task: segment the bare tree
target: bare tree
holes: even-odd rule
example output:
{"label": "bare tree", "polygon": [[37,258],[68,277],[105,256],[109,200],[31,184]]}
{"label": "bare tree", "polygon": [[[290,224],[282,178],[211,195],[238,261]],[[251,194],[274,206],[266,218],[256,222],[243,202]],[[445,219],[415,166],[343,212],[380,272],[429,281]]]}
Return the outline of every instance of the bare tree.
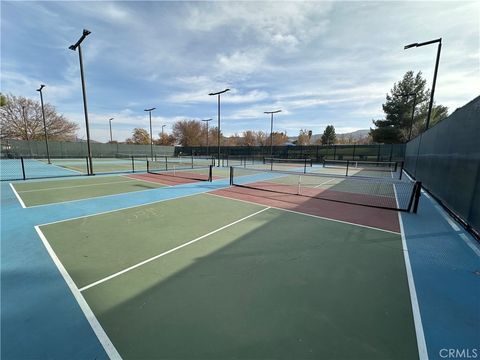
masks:
{"label": "bare tree", "polygon": [[[1,133],[3,138],[26,140],[41,140],[45,138],[41,106],[40,102],[18,96],[9,95],[4,96],[4,104],[0,109],[0,117]],[[52,104],[44,103],[47,132],[49,140],[61,140],[66,141],[76,139],[76,131],[80,128],[77,124],[68,120],[62,115],[58,114]]]}
{"label": "bare tree", "polygon": [[159,139],[155,141],[155,144],[158,145],[168,145],[170,146],[175,144],[176,140],[174,136],[164,133],[159,133]]}

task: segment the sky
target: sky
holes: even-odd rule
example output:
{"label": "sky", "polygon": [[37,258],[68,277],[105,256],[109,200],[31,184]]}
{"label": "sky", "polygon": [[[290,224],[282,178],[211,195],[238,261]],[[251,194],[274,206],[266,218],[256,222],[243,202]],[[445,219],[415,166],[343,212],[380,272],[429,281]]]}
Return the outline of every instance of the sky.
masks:
{"label": "sky", "polygon": [[155,139],[164,124],[166,133],[171,133],[173,122],[180,120],[213,118],[212,127],[217,123],[217,98],[207,94],[230,88],[221,98],[221,129],[226,136],[249,129],[270,132],[270,117],[263,111],[282,110],[274,119],[274,129],[295,137],[301,128],[320,133],[331,123],[338,134],[372,127],[372,119],[383,118],[382,103],[395,82],[401,80],[406,71],[422,72],[430,89],[432,83],[437,46],[433,45],[404,50],[406,44],[442,38],[442,50],[435,94],[435,103],[448,106],[450,113],[479,95],[480,73],[480,2],[393,1],[227,2],[99,1],[95,2],[49,1],[2,1],[1,5],[1,92],[39,100],[36,88],[45,83],[44,100],[56,107],[57,111],[79,125],[78,138],[86,138],[78,54],[67,48],[81,37],[83,28],[92,31],[82,44],[90,124],[91,138],[103,142],[109,140],[109,118],[115,118],[112,122],[114,140],[124,141],[136,126],[148,129],[148,114],[143,109],[157,107],[152,113],[153,131]]}

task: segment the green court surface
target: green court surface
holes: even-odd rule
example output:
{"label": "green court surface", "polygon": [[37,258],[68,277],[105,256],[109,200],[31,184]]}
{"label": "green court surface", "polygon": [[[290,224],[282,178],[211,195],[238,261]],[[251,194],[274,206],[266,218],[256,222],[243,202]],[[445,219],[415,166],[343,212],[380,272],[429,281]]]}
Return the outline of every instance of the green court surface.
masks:
{"label": "green court surface", "polygon": [[58,180],[27,182],[17,182],[12,184],[19,196],[27,207],[32,206],[76,200],[108,195],[159,188],[165,186],[159,183],[150,182],[118,175],[118,176],[84,177]]}
{"label": "green court surface", "polygon": [[418,354],[404,259],[400,234],[301,214],[228,199],[206,194],[202,194],[41,226],[44,236],[73,281],[74,292],[79,290],[122,358],[129,359],[245,358],[306,359],[417,359]]}

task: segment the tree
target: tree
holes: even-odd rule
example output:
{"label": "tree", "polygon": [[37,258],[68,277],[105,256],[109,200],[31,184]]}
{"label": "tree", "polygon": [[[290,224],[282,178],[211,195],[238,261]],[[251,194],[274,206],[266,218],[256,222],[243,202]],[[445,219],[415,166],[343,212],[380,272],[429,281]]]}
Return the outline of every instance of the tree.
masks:
{"label": "tree", "polygon": [[199,146],[203,144],[205,137],[205,128],[200,121],[192,120],[182,120],[174,123],[173,128],[173,135],[177,140],[181,146]]}
{"label": "tree", "polygon": [[310,140],[309,133],[307,130],[301,129],[297,138],[296,143],[298,145],[308,145],[310,144]]}
{"label": "tree", "polygon": [[322,137],[321,135],[321,139],[322,145],[326,145],[335,144],[336,140],[336,138],[335,129],[333,125],[328,125],[324,131]]}
{"label": "tree", "polygon": [[269,145],[269,141],[266,133],[262,131],[259,131],[255,133],[256,143],[257,146],[265,146]]}
{"label": "tree", "polygon": [[288,141],[288,137],[282,132],[273,132],[273,146],[279,146],[283,145]]}
{"label": "tree", "polygon": [[155,142],[156,145],[160,145],[171,146],[175,144],[176,140],[174,136],[166,133],[159,133],[159,138]]}
{"label": "tree", "polygon": [[[19,96],[14,96],[10,94],[6,96],[2,95],[2,105],[0,109],[0,124],[2,131],[2,137],[11,139],[30,140],[45,140],[44,128],[41,105],[39,102]],[[68,120],[62,115],[58,114],[52,105],[45,103],[44,106],[45,112],[45,116],[48,139],[53,140],[67,141],[76,139],[76,131],[80,128],[77,124]]]}
{"label": "tree", "polygon": [[247,146],[255,146],[256,144],[256,136],[255,132],[251,130],[247,130],[242,133],[242,145]]}
{"label": "tree", "polygon": [[[384,113],[386,114],[385,119],[373,120],[376,129],[369,129],[374,142],[381,143],[400,143],[408,140],[411,126],[413,136],[417,135],[412,130],[416,129],[416,133],[423,132],[428,112],[428,104],[430,97],[430,91],[426,89],[426,80],[422,78],[421,71],[414,75],[413,71],[407,71],[401,81],[397,82],[386,96],[386,101],[382,106]],[[432,125],[448,116],[448,109],[440,105],[433,105],[431,123]],[[416,106],[414,119],[412,125],[413,96],[403,96],[412,93],[416,93]]]}
{"label": "tree", "polygon": [[7,102],[6,97],[2,94],[0,92],[0,107],[1,107],[5,106]]}
{"label": "tree", "polygon": [[146,129],[139,128],[135,128],[132,133],[132,137],[127,139],[126,142],[129,144],[150,144],[150,136]]}
{"label": "tree", "polygon": [[225,140],[225,145],[228,146],[237,146],[241,145],[241,140],[240,136],[236,133],[230,136],[226,139]]}

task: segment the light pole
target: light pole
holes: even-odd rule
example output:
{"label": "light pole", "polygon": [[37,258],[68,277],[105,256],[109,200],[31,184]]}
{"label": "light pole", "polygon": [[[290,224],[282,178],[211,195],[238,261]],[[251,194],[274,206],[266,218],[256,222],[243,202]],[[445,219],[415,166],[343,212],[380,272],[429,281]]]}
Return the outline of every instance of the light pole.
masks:
{"label": "light pole", "polygon": [[405,46],[404,49],[408,49],[414,47],[419,47],[435,43],[438,43],[437,54],[432,87],[429,106],[426,125],[425,131],[428,130],[431,117],[432,107],[433,107],[434,95],[438,70],[440,56],[441,50],[441,45],[442,38],[438,38],[440,39],[437,39],[421,43],[413,43]]}
{"label": "light pole", "polygon": [[209,93],[209,96],[213,96],[217,95],[218,97],[218,112],[217,110],[218,118],[218,141],[217,139],[218,145],[218,167],[220,167],[220,124],[220,95],[230,90],[228,88],[224,90],[219,92],[213,93]]}
{"label": "light pole", "polygon": [[41,103],[42,113],[44,128],[45,139],[47,156],[48,164],[51,164],[49,152],[48,139],[46,124],[45,114],[44,109],[43,95],[42,90],[45,86],[46,85],[41,84],[39,89],[35,90],[38,91],[40,93]]}
{"label": "light pole", "polygon": [[153,162],[153,144],[152,129],[151,112],[156,109],[154,106],[153,108],[145,109],[144,111],[150,112],[149,113],[150,131],[150,135],[151,159]]}
{"label": "light pole", "polygon": [[268,114],[272,115],[271,116],[271,129],[270,136],[271,140],[270,153],[270,157],[273,158],[273,114],[281,112],[283,110],[277,110],[275,111],[267,111],[263,113]]}
{"label": "light pole", "polygon": [[92,152],[91,154],[90,138],[88,116],[87,102],[86,93],[86,88],[84,75],[82,53],[81,48],[81,44],[86,37],[91,33],[89,30],[84,29],[82,35],[78,41],[73,45],[68,48],[73,51],[74,51],[78,48],[80,67],[81,80],[82,84],[82,88],[84,111],[85,121],[86,127],[87,143],[87,147],[89,164],[88,175],[93,175]]}
{"label": "light pole", "polygon": [[410,141],[411,137],[414,120],[414,114],[416,105],[417,93],[413,92],[412,93],[404,94],[400,95],[403,97],[406,97],[408,103],[408,98],[411,96],[413,96],[413,104],[412,111],[410,128],[409,132],[408,141]]}
{"label": "light pole", "polygon": [[206,139],[207,153],[207,157],[209,154],[209,143],[208,139],[209,133],[209,122],[214,119],[210,118],[208,119],[203,119],[200,121],[206,122]]}
{"label": "light pole", "polygon": [[114,142],[113,141],[112,132],[112,126],[111,122],[114,118],[113,117],[109,119],[110,135],[110,143]]}
{"label": "light pole", "polygon": [[162,135],[162,139],[164,135],[164,127],[167,125],[163,124],[165,125],[162,125],[161,133]]}

